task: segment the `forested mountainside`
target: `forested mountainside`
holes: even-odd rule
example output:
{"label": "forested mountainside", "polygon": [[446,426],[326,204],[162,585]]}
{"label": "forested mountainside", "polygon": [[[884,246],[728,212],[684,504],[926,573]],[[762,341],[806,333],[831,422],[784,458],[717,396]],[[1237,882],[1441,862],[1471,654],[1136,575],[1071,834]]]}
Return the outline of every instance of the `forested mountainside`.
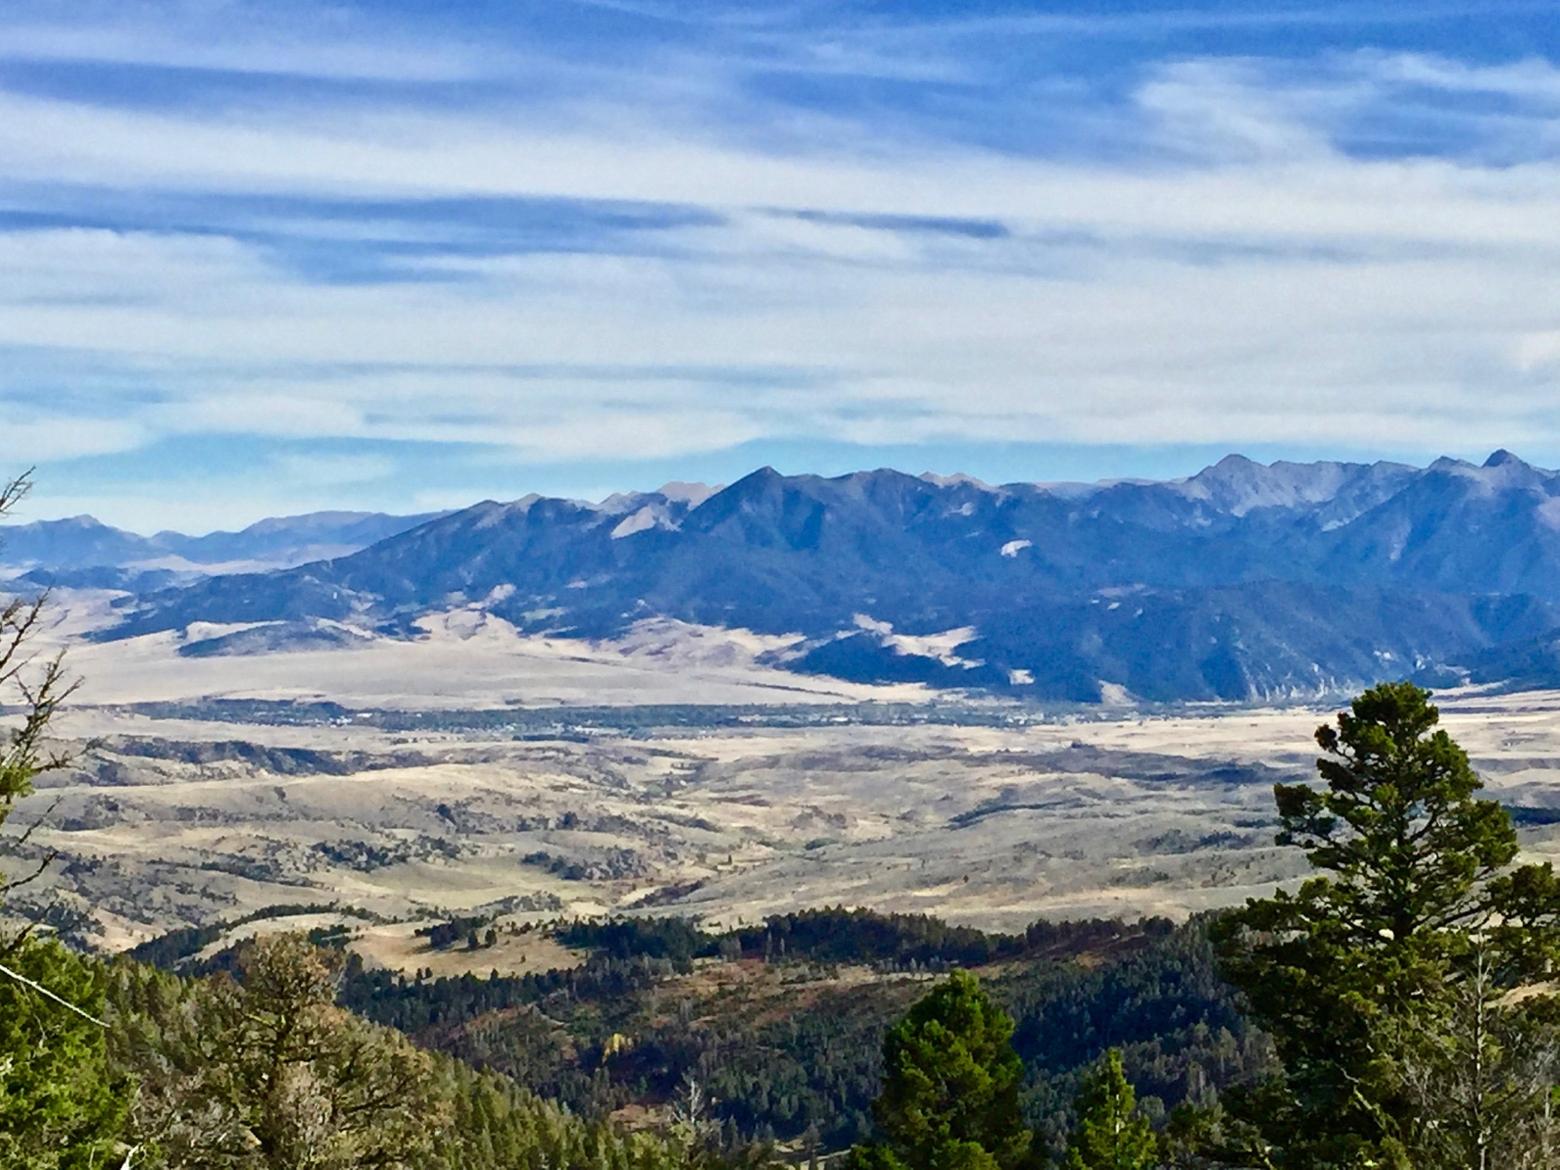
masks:
{"label": "forested mountainside", "polygon": [[[1175,927],[1167,921],[1038,923],[1022,935],[997,935],[947,925],[929,916],[885,915],[840,909],[784,915],[726,933],[706,933],[685,919],[632,919],[563,923],[552,929],[559,941],[586,953],[584,965],[527,976],[405,977],[348,958],[339,999],[356,1013],[402,1031],[417,1043],[513,1081],[584,1116],[656,1116],[691,1078],[706,1087],[728,1151],[771,1142],[838,1150],[871,1135],[871,1103],[882,1079],[880,1036],[942,973],[958,968],[976,971],[1016,1020],[1015,1046],[1026,1062],[1025,1111],[1058,1148],[1072,1122],[1071,1103],[1083,1073],[1110,1046],[1124,1049],[1136,1087],[1153,1117],[1264,1072],[1273,1060],[1269,1045],[1243,1018],[1232,991],[1218,977],[1205,921]],[[193,959],[227,928],[219,924],[206,931],[187,931],[141,946],[132,956],[194,975],[233,967],[237,949]],[[433,944],[463,950],[473,941],[477,966],[485,922],[453,922]],[[349,932],[321,931],[321,945],[343,947]]]}
{"label": "forested mountainside", "polygon": [[353,554],[278,572],[224,576],[126,598],[108,638],[187,628],[193,622],[261,623],[261,630],[188,644],[187,653],[256,653],[377,635],[415,638],[420,617],[466,605],[528,632],[610,639],[653,617],[790,637],[768,659],[787,668],[862,681],[910,681],[1049,699],[1236,700],[1329,693],[1386,677],[1542,681],[1560,677],[1552,649],[1560,616],[1560,476],[1498,451],[1482,466],[1446,459],[1422,469],[1387,463],[1258,464],[1234,455],[1184,481],[1002,486],[877,470],[829,479],[760,470],[713,494],[681,488],[615,497],[601,504],[531,497],[511,504],[486,502],[389,537]]}

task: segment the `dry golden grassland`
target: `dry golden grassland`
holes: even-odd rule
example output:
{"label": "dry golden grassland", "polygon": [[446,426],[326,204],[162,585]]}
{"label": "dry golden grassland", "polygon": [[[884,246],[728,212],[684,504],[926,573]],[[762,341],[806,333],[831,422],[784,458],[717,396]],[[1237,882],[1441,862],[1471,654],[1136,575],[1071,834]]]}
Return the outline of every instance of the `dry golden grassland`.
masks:
{"label": "dry golden grassland", "polygon": [[[754,920],[770,913],[836,903],[932,913],[956,922],[1013,930],[1040,916],[1180,914],[1236,902],[1302,873],[1302,859],[1271,844],[1271,783],[1308,773],[1319,710],[1217,712],[1012,727],[860,726],[664,732],[527,742],[450,733],[405,736],[352,725],[287,727],[152,718],[82,707],[63,726],[74,738],[100,741],[78,770],[48,777],[16,821],[50,810],[32,844],[60,853],[43,887],[32,890],[90,915],[96,943],[119,948],[174,926],[236,916],[264,905],[343,903],[393,921],[363,938],[364,954],[391,967],[422,966],[412,926],[448,914],[477,914],[515,923],[628,910],[691,913],[720,924]],[[1560,807],[1560,695],[1528,695],[1496,700],[1453,700],[1448,720],[1502,799],[1528,808]],[[508,946],[473,957],[481,969],[535,970],[536,959]],[[1560,828],[1527,830],[1534,852],[1560,852]]]}
{"label": "dry golden grassland", "polygon": [[[45,880],[27,889],[31,905],[79,915],[82,938],[114,950],[178,926],[232,918],[265,906],[341,904],[378,917],[354,945],[384,966],[529,970],[562,960],[517,937],[468,957],[425,954],[414,927],[450,915],[479,915],[505,925],[625,911],[695,914],[717,925],[833,903],[932,913],[955,922],[1013,930],[1039,917],[1180,915],[1237,902],[1302,874],[1303,859],[1272,844],[1272,782],[1311,774],[1312,732],[1332,708],[1190,709],[1159,716],[1124,710],[991,727],[992,704],[972,703],[970,724],[866,725],[825,720],[813,726],[700,726],[698,715],[674,725],[534,739],[500,729],[387,731],[355,717],[298,724],[211,718],[212,699],[321,700],[369,711],[548,710],[560,704],[765,704],[780,712],[871,699],[922,704],[934,697],[917,687],[871,688],[791,675],[758,660],[777,640],[656,622],[611,645],[527,637],[463,610],[431,622],[423,639],[351,649],[204,659],[180,659],[172,634],[103,644],[81,640],[104,616],[102,598],[75,597],[56,633],[86,683],[59,731],[78,747],[96,743],[73,771],[46,775],[9,830],[45,818],[29,847],[59,853]],[[1560,784],[1560,693],[1445,696],[1446,721],[1502,800],[1530,811],[1523,837],[1534,854],[1560,854]],[[135,703],[182,703],[152,715]]]}

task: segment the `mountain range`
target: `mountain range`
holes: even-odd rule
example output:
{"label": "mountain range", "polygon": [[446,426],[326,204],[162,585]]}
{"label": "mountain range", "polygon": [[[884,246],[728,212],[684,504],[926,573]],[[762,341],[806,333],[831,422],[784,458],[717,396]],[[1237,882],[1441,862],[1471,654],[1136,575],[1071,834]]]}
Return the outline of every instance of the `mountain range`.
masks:
{"label": "mountain range", "polygon": [[0,531],[0,566],[32,572],[41,583],[77,584],[125,582],[142,574],[163,574],[156,580],[167,580],[180,573],[201,575],[230,568],[283,568],[311,561],[346,555],[445,513],[398,516],[364,512],[328,511],[295,516],[264,519],[236,532],[221,531],[194,536],[168,530],[146,537],[108,525],[88,515],[10,526]]}
{"label": "mountain range", "polygon": [[[121,623],[100,636],[125,637],[206,622],[248,624],[249,629],[187,645],[188,654],[257,652],[364,636],[417,637],[419,618],[465,605],[534,633],[607,639],[653,617],[794,637],[771,657],[789,669],[864,681],[911,681],[1075,702],[1249,700],[1330,694],[1385,677],[1552,685],[1560,680],[1560,476],[1499,450],[1481,465],[1445,458],[1423,468],[1394,463],[1258,463],[1234,454],[1186,480],[992,486],[975,480],[878,470],[831,478],[759,470],[720,490],[681,484],[593,503],[533,496],[509,503],[487,501],[443,516],[281,521],[181,544],[162,534],[148,540],[183,558],[249,555],[273,532],[275,549],[304,547],[305,536],[363,547],[288,568],[141,589],[119,600]],[[60,542],[78,571],[94,556],[122,556],[116,543]],[[35,534],[29,547],[40,563],[48,549]]]}

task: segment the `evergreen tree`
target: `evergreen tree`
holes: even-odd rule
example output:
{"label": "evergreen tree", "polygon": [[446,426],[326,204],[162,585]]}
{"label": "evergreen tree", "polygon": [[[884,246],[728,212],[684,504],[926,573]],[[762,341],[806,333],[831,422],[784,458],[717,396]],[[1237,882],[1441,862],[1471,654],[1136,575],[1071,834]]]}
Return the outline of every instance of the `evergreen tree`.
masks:
{"label": "evergreen tree", "polygon": [[1499,804],[1475,798],[1481,785],[1462,749],[1441,729],[1428,693],[1406,682],[1373,687],[1318,733],[1322,786],[1278,785],[1275,791],[1281,825],[1279,844],[1300,846],[1321,873],[1297,891],[1251,902],[1220,924],[1222,966],[1274,1040],[1284,1068],[1283,1078],[1230,1101],[1234,1120],[1252,1123],[1261,1159],[1286,1170],[1363,1166],[1408,1167],[1428,1128],[1439,1124],[1413,1089],[1413,1068],[1432,1061],[1450,1029],[1456,991],[1473,978],[1473,955],[1495,946],[1502,994],[1534,981],[1556,957],[1560,890],[1550,866],[1512,867],[1519,847],[1508,817]]}
{"label": "evergreen tree", "polygon": [[1560,1158],[1560,996],[1514,996],[1502,975],[1500,948],[1486,937],[1476,939],[1463,972],[1448,990],[1449,1010],[1438,1033],[1406,1054],[1404,1064],[1410,1096],[1425,1122],[1418,1126],[1411,1150],[1416,1170],[1555,1170]]}
{"label": "evergreen tree", "polygon": [[1156,1141],[1149,1121],[1137,1111],[1135,1093],[1124,1072],[1121,1051],[1112,1048],[1085,1080],[1076,1102],[1079,1120],[1069,1142],[1066,1163],[1067,1170],[1148,1170],[1156,1163]]}
{"label": "evergreen tree", "polygon": [[423,1166],[448,1119],[448,1102],[437,1092],[432,1059],[398,1035],[357,1019],[334,1004],[339,953],[315,948],[301,935],[281,935],[250,944],[239,959],[243,985],[223,975],[187,991],[177,1011],[166,1013],[155,1034],[144,1030],[129,1040],[125,1058],[140,1076],[136,1137],[154,1166],[272,1170],[344,1170],[369,1166],[394,1170]]}
{"label": "evergreen tree", "polygon": [[[604,1120],[587,1120],[522,1090],[507,1078],[434,1053],[420,1053],[429,1075],[417,1077],[413,1091],[375,1123],[388,1137],[377,1149],[356,1151],[353,1168],[405,1165],[410,1170],[588,1170],[687,1170],[680,1149],[653,1133],[629,1133]],[[133,1068],[141,1082],[134,1118],[138,1148],[132,1163],[134,1170],[267,1166],[265,1153],[239,1130],[225,1149],[224,1128],[263,1095],[257,1086],[236,1097],[225,1074],[213,1069],[226,1059],[221,1042],[233,1033],[215,1025],[209,997],[219,989],[134,963],[120,963],[113,967],[108,1009],[115,1059]],[[342,1026],[384,1040],[393,1038],[351,1017],[331,1017]],[[430,1131],[404,1140],[408,1124]],[[306,1032],[316,1036],[317,1022],[306,1025]],[[331,1166],[329,1157],[314,1164]]]}
{"label": "evergreen tree", "polygon": [[887,1035],[884,1044],[884,1083],[873,1109],[878,1141],[852,1150],[851,1165],[858,1170],[1012,1170],[1028,1160],[1032,1136],[1022,1119],[1018,1098],[1024,1068],[1011,1043],[1013,1024],[1009,1016],[986,995],[973,975],[958,971],[922,999]]}
{"label": "evergreen tree", "polygon": [[125,1109],[125,1086],[108,1069],[103,1027],[50,997],[54,996],[93,1016],[102,1012],[105,980],[102,966],[77,957],[52,940],[29,940],[6,955],[5,964],[12,976],[0,980],[0,1166],[22,1170],[84,1170],[105,1165],[113,1154]]}

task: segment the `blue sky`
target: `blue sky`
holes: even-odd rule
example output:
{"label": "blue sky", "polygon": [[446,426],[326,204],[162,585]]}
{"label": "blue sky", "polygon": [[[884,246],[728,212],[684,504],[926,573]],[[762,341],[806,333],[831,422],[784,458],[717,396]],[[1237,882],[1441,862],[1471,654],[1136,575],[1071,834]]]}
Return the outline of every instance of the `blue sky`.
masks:
{"label": "blue sky", "polygon": [[130,527],[204,529],[327,506],[417,510],[540,491],[590,496],[677,479],[729,480],[759,464],[826,473],[879,465],[1032,480],[1184,474],[1232,449],[1260,457],[1479,458],[1497,445],[1560,464],[1560,48],[1554,2],[1066,3],[726,3],[656,0],[342,4],[7,2],[0,21],[0,471],[38,465],[30,518],[89,511]]}

